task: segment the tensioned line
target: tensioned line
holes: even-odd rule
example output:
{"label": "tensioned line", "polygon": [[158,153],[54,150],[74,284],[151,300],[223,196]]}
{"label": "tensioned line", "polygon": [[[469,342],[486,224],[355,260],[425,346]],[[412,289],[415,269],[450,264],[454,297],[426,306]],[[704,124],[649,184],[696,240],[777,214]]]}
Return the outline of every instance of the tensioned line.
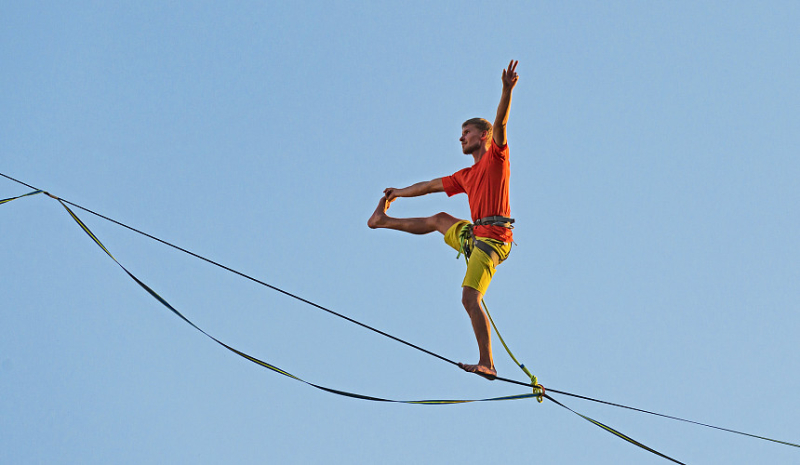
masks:
{"label": "tensioned line", "polygon": [[[73,218],[116,263],[116,260],[110,253],[66,205],[67,204],[180,251],[261,285],[389,338],[456,366],[457,363],[447,358],[334,311],[323,306],[269,284],[253,277],[137,229],[84,207],[52,195],[35,187],[4,174],[0,172],[0,176],[35,190],[30,193],[4,200],[0,200],[0,204],[19,198],[40,193],[44,193],[59,201]],[[309,383],[235,349],[219,341],[195,325],[117,262],[127,274],[154,297],[188,323],[219,344],[245,358],[272,370],[326,391],[358,398],[395,402],[418,403],[457,403],[473,401],[394,401],[355,394],[347,393]],[[547,392],[568,396],[679,421],[800,448],[800,445],[694,421],[588,397],[548,388]],[[534,394],[481,400],[504,400],[542,396],[625,440],[644,449],[677,463],[679,462],[635,441],[605,425],[578,413],[553,399],[550,395],[540,392],[536,393],[536,386],[532,384],[497,376],[498,380],[522,386],[534,388]]]}
{"label": "tensioned line", "polygon": [[395,400],[363,395],[331,388],[309,382],[266,362],[238,350],[226,344],[200,328],[170,304],[162,297],[123,266],[102,243],[99,239],[62,200],[48,193],[38,190],[27,194],[0,201],[1,204],[30,195],[44,193],[57,200],[88,236],[134,281],[160,303],[192,327],[223,347],[245,359],[277,373],[321,390],[338,395],[367,401],[430,405],[446,405],[473,402],[482,402],[526,399],[534,396],[540,399],[545,396],[556,404],[570,411],[608,432],[638,447],[678,464],[682,463],[643,444],[616,430],[593,419],[579,413],[545,395],[541,386],[537,386],[532,393],[520,395],[468,400],[425,400],[409,401]]}

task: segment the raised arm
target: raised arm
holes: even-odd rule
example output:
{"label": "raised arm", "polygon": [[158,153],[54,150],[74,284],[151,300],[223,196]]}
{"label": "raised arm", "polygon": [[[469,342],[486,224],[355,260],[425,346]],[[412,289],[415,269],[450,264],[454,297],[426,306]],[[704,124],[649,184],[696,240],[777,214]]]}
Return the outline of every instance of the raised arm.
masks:
{"label": "raised arm", "polygon": [[437,192],[443,192],[444,190],[443,183],[441,178],[437,178],[430,181],[423,181],[401,189],[391,188],[384,189],[384,195],[389,203],[398,197],[415,197]]}
{"label": "raised arm", "polygon": [[506,126],[508,121],[512,91],[518,80],[518,76],[516,72],[518,61],[512,60],[509,64],[508,68],[503,70],[502,79],[502,92],[492,132],[495,143],[501,147],[506,145],[507,141],[507,137]]}

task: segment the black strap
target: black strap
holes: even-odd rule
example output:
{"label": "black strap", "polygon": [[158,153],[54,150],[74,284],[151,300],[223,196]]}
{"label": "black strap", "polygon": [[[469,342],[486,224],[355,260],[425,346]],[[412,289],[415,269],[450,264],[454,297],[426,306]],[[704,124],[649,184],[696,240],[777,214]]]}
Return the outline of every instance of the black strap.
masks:
{"label": "black strap", "polygon": [[474,222],[475,225],[490,226],[495,226],[504,227],[509,229],[513,229],[513,223],[516,221],[512,218],[501,216],[490,216],[483,218],[479,219]]}
{"label": "black strap", "polygon": [[474,247],[481,250],[487,254],[491,258],[493,262],[496,268],[501,262],[500,256],[497,252],[492,246],[485,242],[477,239],[476,238],[473,242]]}

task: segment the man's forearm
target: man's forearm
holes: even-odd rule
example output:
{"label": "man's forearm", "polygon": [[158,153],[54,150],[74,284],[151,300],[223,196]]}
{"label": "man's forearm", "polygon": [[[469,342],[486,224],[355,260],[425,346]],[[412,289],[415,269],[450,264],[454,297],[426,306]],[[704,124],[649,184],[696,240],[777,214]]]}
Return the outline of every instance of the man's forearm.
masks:
{"label": "man's forearm", "polygon": [[399,197],[415,197],[425,195],[431,193],[444,191],[443,183],[441,177],[433,180],[420,182],[402,189],[388,188],[383,192],[389,200]]}
{"label": "man's forearm", "polygon": [[512,89],[506,89],[504,88],[501,96],[497,111],[495,122],[495,126],[505,127],[508,121],[510,110],[510,106],[512,95]]}
{"label": "man's forearm", "polygon": [[431,187],[432,181],[423,181],[396,191],[396,196],[401,197],[415,197],[425,195],[434,192]]}
{"label": "man's forearm", "polygon": [[508,121],[511,99],[511,94],[512,90],[504,88],[503,90],[498,108],[495,122],[493,126],[493,139],[498,146],[505,146],[507,142],[507,137],[506,126]]}

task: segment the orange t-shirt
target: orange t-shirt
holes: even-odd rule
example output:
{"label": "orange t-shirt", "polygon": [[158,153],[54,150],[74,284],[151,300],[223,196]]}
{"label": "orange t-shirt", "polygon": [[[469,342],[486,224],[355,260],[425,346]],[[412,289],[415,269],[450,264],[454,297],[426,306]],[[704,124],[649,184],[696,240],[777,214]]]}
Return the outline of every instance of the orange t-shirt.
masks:
{"label": "orange t-shirt", "polygon": [[[509,189],[510,169],[508,144],[500,148],[492,139],[490,149],[484,155],[479,162],[442,179],[444,190],[449,197],[461,193],[467,193],[472,221],[491,216],[510,216]],[[512,242],[512,229],[496,226],[480,226],[474,227],[475,236],[494,239],[504,242]]]}

